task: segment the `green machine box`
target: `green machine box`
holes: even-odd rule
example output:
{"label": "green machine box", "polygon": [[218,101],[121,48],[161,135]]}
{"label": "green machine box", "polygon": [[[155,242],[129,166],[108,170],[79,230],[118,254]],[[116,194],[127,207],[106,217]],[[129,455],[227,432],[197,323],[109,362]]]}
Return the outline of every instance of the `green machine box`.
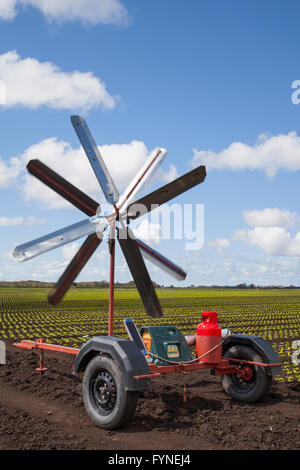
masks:
{"label": "green machine box", "polygon": [[173,326],[142,326],[140,329],[140,333],[145,343],[150,343],[150,338],[147,340],[144,335],[148,333],[151,338],[151,345],[150,352],[162,358],[162,360],[154,357],[149,356],[147,359],[149,363],[154,363],[158,365],[165,365],[169,363],[163,361],[163,359],[170,361],[175,362],[190,361],[194,358],[184,336],[180,330]]}

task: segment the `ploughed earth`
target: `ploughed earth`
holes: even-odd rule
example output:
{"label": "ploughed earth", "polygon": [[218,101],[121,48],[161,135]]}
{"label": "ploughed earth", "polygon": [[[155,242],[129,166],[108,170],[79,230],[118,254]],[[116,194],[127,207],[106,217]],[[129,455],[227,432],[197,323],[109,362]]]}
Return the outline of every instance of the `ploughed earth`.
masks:
{"label": "ploughed earth", "polygon": [[[192,372],[186,375],[175,373],[152,379],[151,391],[141,393],[133,421],[124,428],[114,431],[107,431],[96,427],[86,414],[81,395],[81,385],[82,375],[74,376],[72,372],[75,356],[45,351],[45,366],[49,370],[42,376],[34,369],[39,366],[39,356],[37,352],[18,349],[7,342],[7,364],[0,366],[0,450],[77,450],[82,449],[105,450],[281,450],[295,450],[300,448],[300,383],[281,383],[274,381],[269,394],[262,402],[254,404],[242,404],[234,401],[224,393],[219,378],[211,375],[209,370]],[[184,383],[187,387],[187,402],[183,400]]]}

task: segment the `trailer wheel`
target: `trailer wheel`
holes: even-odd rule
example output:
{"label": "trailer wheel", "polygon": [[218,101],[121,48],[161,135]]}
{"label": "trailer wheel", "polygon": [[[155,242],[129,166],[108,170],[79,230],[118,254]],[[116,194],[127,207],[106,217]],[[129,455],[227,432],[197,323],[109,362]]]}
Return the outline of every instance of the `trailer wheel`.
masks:
{"label": "trailer wheel", "polygon": [[92,421],[98,426],[105,429],[115,429],[124,426],[127,422],[133,418],[137,404],[138,392],[125,390],[122,380],[122,375],[118,366],[112,358],[106,356],[96,355],[88,364],[84,373],[82,385],[82,394],[85,407],[88,414]]}
{"label": "trailer wheel", "polygon": [[[225,392],[234,399],[240,402],[247,402],[249,403],[259,401],[269,392],[272,382],[272,376],[267,374],[266,368],[252,364],[234,363],[236,365],[244,371],[244,377],[242,377],[237,374],[230,374],[222,376],[222,385]],[[264,362],[263,358],[251,347],[237,344],[229,348],[224,355],[224,357],[246,360],[253,362]]]}

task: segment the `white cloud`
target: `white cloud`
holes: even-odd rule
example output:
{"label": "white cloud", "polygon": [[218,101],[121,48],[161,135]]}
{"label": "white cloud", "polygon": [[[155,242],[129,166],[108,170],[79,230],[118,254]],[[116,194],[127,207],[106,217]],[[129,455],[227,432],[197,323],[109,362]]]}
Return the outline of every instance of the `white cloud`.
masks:
{"label": "white cloud", "polygon": [[171,164],[169,167],[169,170],[165,172],[161,169],[159,170],[161,179],[166,183],[168,183],[172,181],[177,178],[178,178],[178,173],[177,169],[175,165]]}
{"label": "white cloud", "polygon": [[[218,256],[213,257],[205,251],[185,252],[183,261],[182,254],[167,253],[163,249],[162,253],[187,271],[188,275],[186,281],[175,281],[165,272],[157,269],[154,265],[146,260],[146,264],[153,280],[161,284],[168,285],[172,284],[181,286],[193,284],[198,285],[235,285],[243,282],[264,285],[300,285],[300,257],[271,257],[264,256],[260,259],[236,257],[225,258]],[[27,263],[16,263],[11,254],[11,249],[9,252],[0,254],[0,280],[17,280],[34,279],[48,281],[56,281],[61,276],[72,256],[71,252],[68,259],[62,255],[61,250],[54,250],[51,255],[47,255],[36,258]],[[109,272],[108,253],[106,247],[102,244],[79,275],[76,281],[109,280]],[[133,279],[124,260],[121,251],[117,243],[116,268],[116,281],[123,282]],[[79,244],[83,243],[80,239]]]}
{"label": "white cloud", "polygon": [[18,217],[10,218],[3,216],[1,217],[0,218],[0,226],[6,226],[6,227],[10,226],[15,226],[22,225],[24,218],[22,217]]}
{"label": "white cloud", "polygon": [[224,238],[219,238],[213,241],[207,242],[207,246],[210,248],[214,248],[219,252],[220,252],[225,249],[230,247],[231,244],[230,243],[228,239]]}
{"label": "white cloud", "polygon": [[77,242],[73,242],[62,247],[62,254],[65,261],[68,262],[74,257],[79,248],[79,243]]}
{"label": "white cloud", "polygon": [[6,20],[10,20],[14,18],[15,17],[17,12],[16,11],[15,7],[18,0],[0,0],[0,19]]}
{"label": "white cloud", "polygon": [[3,188],[11,186],[11,185],[15,180],[19,174],[21,170],[21,163],[19,159],[14,157],[10,159],[10,160],[8,164],[3,161],[0,156],[0,188]]}
{"label": "white cloud", "polygon": [[253,246],[257,246],[263,250],[265,254],[279,256],[300,256],[300,233],[299,231],[293,239],[291,235],[284,227],[255,227],[250,230],[239,230],[234,233],[233,238],[235,240],[241,240]]}
{"label": "white cloud", "polygon": [[36,225],[40,225],[46,223],[46,219],[45,218],[39,219],[33,216],[29,216],[24,218],[24,225],[29,226]]}
{"label": "white cloud", "polygon": [[300,285],[300,257],[283,257],[263,256],[256,258],[252,256],[247,257],[233,256],[230,257],[212,256],[205,251],[191,253],[186,253],[184,267],[188,274],[187,280],[189,284],[202,285],[236,285],[242,283],[260,285],[264,286],[269,285]]}
{"label": "white cloud", "polygon": [[0,0],[0,18],[7,20],[13,19],[17,14],[16,6],[30,6],[39,10],[47,19],[51,21],[55,20],[60,22],[71,21],[80,21],[92,25],[101,23],[104,24],[112,24],[127,25],[129,21],[128,12],[122,3],[118,0]]}
{"label": "white cloud", "polygon": [[268,177],[274,177],[280,169],[295,171],[300,170],[300,138],[295,131],[290,133],[273,136],[262,134],[258,137],[256,144],[252,146],[239,142],[234,142],[220,152],[193,149],[194,156],[192,160],[192,165],[196,167],[201,164],[205,164],[208,170],[223,169],[228,169],[236,171],[247,170],[264,170]]}
{"label": "white cloud", "polygon": [[290,236],[286,229],[282,227],[256,227],[251,230],[244,230],[244,229],[236,231],[232,238],[235,240],[241,240],[246,242],[251,245],[257,246],[263,249],[266,254],[273,255],[279,255],[283,253],[287,245],[290,241]]}
{"label": "white cloud", "polygon": [[249,226],[272,227],[291,227],[295,225],[299,222],[299,217],[296,212],[292,212],[288,210],[284,210],[277,208],[266,208],[262,210],[246,210],[242,212],[244,220]]}
{"label": "white cloud", "polygon": [[48,62],[40,62],[33,58],[21,58],[16,51],[10,51],[0,55],[0,79],[5,83],[6,91],[6,98],[5,103],[0,107],[7,108],[15,106],[21,106],[33,109],[43,106],[53,109],[89,110],[94,107],[101,106],[106,109],[111,109],[116,106],[117,98],[112,96],[107,92],[105,84],[102,82],[90,72],[83,73],[78,71],[68,72],[62,71],[59,67],[52,63]]}
{"label": "white cloud", "polygon": [[10,218],[5,216],[0,216],[0,226],[10,226],[8,227],[24,225],[28,226],[44,224],[46,221],[46,219],[39,219],[33,216],[25,217],[19,216],[21,217],[14,217]]}
{"label": "white cloud", "polygon": [[233,240],[240,240],[249,244],[249,245],[256,246],[263,250],[265,254],[276,256],[300,256],[300,231],[293,237],[287,229],[299,223],[300,219],[296,212],[277,208],[268,208],[261,210],[246,210],[242,212],[245,222],[254,228],[250,229],[245,229],[237,230],[232,237]]}

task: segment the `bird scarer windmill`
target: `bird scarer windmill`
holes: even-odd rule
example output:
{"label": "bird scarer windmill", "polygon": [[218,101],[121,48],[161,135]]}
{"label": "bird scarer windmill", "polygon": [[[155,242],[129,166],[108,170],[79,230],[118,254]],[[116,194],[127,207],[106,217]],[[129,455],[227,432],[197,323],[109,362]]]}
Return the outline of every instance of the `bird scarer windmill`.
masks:
{"label": "bird scarer windmill", "polygon": [[206,174],[205,166],[201,166],[189,172],[170,183],[139,199],[136,199],[145,185],[166,156],[166,150],[161,148],[154,149],[144,165],[121,196],[118,191],[84,119],[79,116],[72,116],[71,121],[83,148],[86,154],[107,202],[112,205],[112,213],[106,216],[102,215],[99,203],[95,201],[44,164],[38,160],[30,160],[26,167],[30,173],[87,215],[89,216],[82,221],[56,231],[15,248],[13,255],[17,261],[25,261],[85,236],[87,238],[71,261],[53,289],[49,292],[48,299],[51,304],[57,304],[62,298],[85,265],[102,242],[105,230],[109,228],[110,278],[109,313],[109,323],[108,334],[113,336],[114,284],[115,258],[115,239],[117,238],[145,308],[147,314],[153,317],[162,317],[162,309],[146,267],[143,257],[153,262],[179,280],[185,279],[186,273],[171,261],[140,240],[135,238],[132,231],[128,226],[130,221],[138,218],[204,181]]}
{"label": "bird scarer windmill", "polygon": [[[86,239],[48,296],[50,303],[55,304],[59,302],[102,241],[105,230],[109,228],[110,273],[109,320],[108,336],[94,336],[80,348],[49,344],[42,340],[23,340],[13,345],[20,349],[40,351],[40,364],[37,369],[41,376],[47,370],[44,366],[44,351],[49,350],[76,355],[73,373],[83,372],[82,387],[82,397],[88,415],[97,426],[106,429],[116,429],[123,426],[133,418],[140,392],[149,390],[150,380],[168,373],[186,373],[209,368],[212,374],[221,376],[224,391],[237,401],[251,403],[262,399],[270,389],[273,376],[280,372],[280,358],[270,344],[260,337],[245,335],[232,335],[228,329],[222,329],[217,322],[217,312],[201,312],[201,323],[197,326],[196,335],[189,337],[172,325],[158,326],[142,326],[139,331],[133,320],[129,318],[123,320],[129,339],[113,336],[114,279],[115,261],[115,238],[118,240],[148,315],[155,317],[162,317],[162,310],[143,258],[149,259],[178,279],[184,279],[187,273],[141,241],[135,238],[128,225],[131,220],[136,219],[170,200],[203,181],[206,175],[205,167],[201,166],[168,184],[141,198],[136,199],[142,188],[166,155],[165,149],[156,148],[122,195],[120,196],[84,120],[78,116],[73,116],[71,120],[107,201],[113,206],[112,214],[102,216],[99,204],[38,160],[31,160],[27,166],[29,172],[86,214],[89,218],[45,236],[17,247],[13,252],[17,261],[24,261],[84,236]],[[196,347],[196,357],[192,353],[192,347]],[[186,385],[184,391],[184,401],[186,401]]]}

